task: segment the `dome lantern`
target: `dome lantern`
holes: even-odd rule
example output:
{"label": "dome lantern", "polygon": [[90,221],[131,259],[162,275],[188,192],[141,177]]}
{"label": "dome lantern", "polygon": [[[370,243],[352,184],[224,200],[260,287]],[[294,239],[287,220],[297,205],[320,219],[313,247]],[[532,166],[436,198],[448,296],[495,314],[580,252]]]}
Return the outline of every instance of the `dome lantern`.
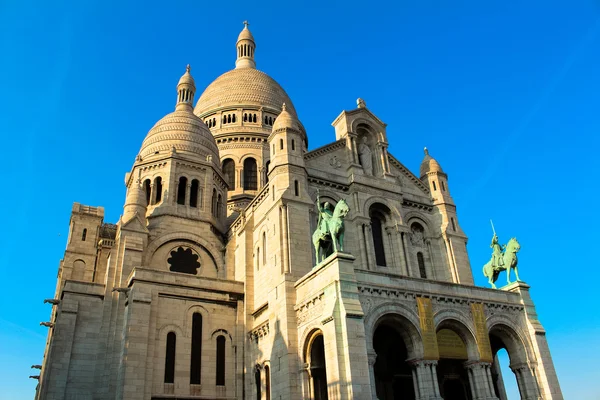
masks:
{"label": "dome lantern", "polygon": [[176,110],[192,110],[196,87],[195,86],[195,82],[190,72],[191,69],[189,63],[186,67],[186,71],[182,77],[181,77],[177,86],[178,97],[177,100]]}
{"label": "dome lantern", "polygon": [[239,68],[251,68],[256,69],[256,64],[254,58],[254,53],[256,45],[252,34],[248,28],[249,22],[244,20],[244,28],[239,35],[236,45],[237,51],[236,69]]}

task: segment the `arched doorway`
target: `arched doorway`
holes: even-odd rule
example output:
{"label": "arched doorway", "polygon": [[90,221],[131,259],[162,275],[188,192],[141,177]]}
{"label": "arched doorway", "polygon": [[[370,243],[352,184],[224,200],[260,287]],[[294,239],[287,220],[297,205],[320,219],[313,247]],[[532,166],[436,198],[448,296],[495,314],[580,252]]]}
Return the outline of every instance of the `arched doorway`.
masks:
{"label": "arched doorway", "polygon": [[306,361],[309,367],[310,385],[312,389],[312,396],[313,400],[328,400],[327,376],[325,356],[324,339],[322,332],[316,331],[308,340],[306,355]]}
{"label": "arched doorway", "polygon": [[411,366],[407,363],[408,355],[408,351],[405,343],[402,337],[396,328],[387,323],[382,323],[376,328],[373,338],[373,346],[377,356],[374,368],[376,391],[378,399],[383,400],[393,400],[397,399],[412,400],[416,399]]}
{"label": "arched doorway", "polygon": [[441,396],[445,399],[450,400],[472,400],[472,391],[470,385],[468,372],[465,367],[465,364],[469,359],[467,344],[463,338],[465,327],[454,321],[444,321],[439,327],[436,333],[439,353],[439,359],[437,367],[438,382]]}
{"label": "arched doorway", "polygon": [[[504,325],[495,325],[490,330],[490,344],[494,361],[491,368],[493,388],[496,395],[501,400],[506,400],[509,398],[507,388],[517,390],[521,398],[538,398],[540,392],[536,378],[534,373],[530,367],[528,361],[527,351],[522,341],[513,329]],[[509,362],[509,366],[512,373],[503,373],[500,363],[504,351],[508,354]]]}

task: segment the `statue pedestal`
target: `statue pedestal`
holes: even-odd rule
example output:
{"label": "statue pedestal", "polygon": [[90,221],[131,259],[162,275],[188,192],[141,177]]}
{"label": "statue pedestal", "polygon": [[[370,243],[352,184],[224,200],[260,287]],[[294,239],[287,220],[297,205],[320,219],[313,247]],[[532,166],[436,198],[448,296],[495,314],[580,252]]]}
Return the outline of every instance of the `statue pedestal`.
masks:
{"label": "statue pedestal", "polygon": [[[295,283],[297,302],[295,308],[298,313],[299,331],[318,329],[322,331],[324,336],[327,381],[329,395],[339,399],[370,398],[372,395],[363,319],[364,313],[360,302],[356,276],[354,272],[354,258],[351,254],[337,252],[327,258]],[[298,344],[304,347],[304,342]]]}

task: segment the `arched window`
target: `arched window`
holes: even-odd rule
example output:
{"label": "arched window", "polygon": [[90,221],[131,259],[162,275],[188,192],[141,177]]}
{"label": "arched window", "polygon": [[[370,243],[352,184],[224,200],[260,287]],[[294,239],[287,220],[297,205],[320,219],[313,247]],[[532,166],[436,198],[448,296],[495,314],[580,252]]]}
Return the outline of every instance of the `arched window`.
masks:
{"label": "arched window", "polygon": [[164,383],[174,383],[175,365],[176,343],[176,335],[174,332],[170,332],[167,334],[166,343],[165,370],[164,377]]}
{"label": "arched window", "polygon": [[87,229],[85,228],[84,227],[82,234],[82,239],[80,240],[85,241],[86,239],[87,233]]}
{"label": "arched window", "polygon": [[424,259],[423,254],[420,252],[417,253],[417,258],[420,276],[420,277],[425,279],[428,277],[427,276]]}
{"label": "arched window", "polygon": [[151,183],[149,179],[146,179],[143,184],[145,195],[146,193],[146,205],[149,205],[150,203],[151,189]]}
{"label": "arched window", "polygon": [[232,118],[230,113],[227,117],[227,123],[231,123],[232,122]]}
{"label": "arched window", "polygon": [[153,204],[159,204],[162,199],[162,178],[160,177],[156,177],[154,182],[155,196]]}
{"label": "arched window", "polygon": [[266,396],[266,400],[271,400],[271,385],[270,368],[267,364],[264,368],[265,370],[265,386]]}
{"label": "arched window", "polygon": [[229,186],[228,190],[234,190],[235,188],[235,164],[233,160],[231,159],[225,159],[223,162],[222,167],[223,173],[225,177],[226,182]]}
{"label": "arched window", "polygon": [[253,121],[252,122],[256,123],[257,121],[257,119],[256,114],[253,114]]}
{"label": "arched window", "polygon": [[246,122],[248,121],[248,115],[249,114],[245,113],[243,115],[243,121]]}
{"label": "arched window", "polygon": [[187,178],[185,177],[180,177],[178,186],[177,195],[177,204],[185,205],[185,201],[187,186]]}
{"label": "arched window", "polygon": [[389,209],[382,204],[375,204],[370,209],[371,226],[376,265],[381,266],[387,266],[385,253],[384,240],[384,229],[386,218],[386,214],[389,214]]}
{"label": "arched window", "polygon": [[190,194],[190,206],[193,207],[197,207],[198,205],[198,200],[199,182],[197,179],[193,179],[191,183]]}
{"label": "arched window", "polygon": [[247,158],[244,162],[244,190],[257,190],[257,166],[256,162],[254,158]]}
{"label": "arched window", "polygon": [[267,116],[263,117],[265,118],[265,122],[264,122],[267,126],[268,124],[268,117]]}
{"label": "arched window", "polygon": [[256,388],[256,399],[260,399],[262,398],[261,387],[261,375],[260,366],[256,364],[254,376]]}
{"label": "arched window", "polygon": [[262,261],[263,265],[266,265],[267,259],[267,245],[266,232],[263,232],[262,239],[263,257]]}
{"label": "arched window", "polygon": [[225,349],[226,340],[223,335],[217,336],[216,344],[217,348],[216,361],[216,385],[225,386]]}
{"label": "arched window", "polygon": [[223,118],[223,124],[226,124],[227,122],[227,115],[224,115]]}
{"label": "arched window", "polygon": [[236,121],[236,116],[234,113],[232,116],[232,123],[235,123]]}
{"label": "arched window", "polygon": [[190,384],[201,384],[201,364],[202,342],[202,315],[199,313],[194,313],[192,320],[191,354],[190,377]]}
{"label": "arched window", "polygon": [[213,127],[216,126],[216,118],[214,118],[213,117],[212,124]]}

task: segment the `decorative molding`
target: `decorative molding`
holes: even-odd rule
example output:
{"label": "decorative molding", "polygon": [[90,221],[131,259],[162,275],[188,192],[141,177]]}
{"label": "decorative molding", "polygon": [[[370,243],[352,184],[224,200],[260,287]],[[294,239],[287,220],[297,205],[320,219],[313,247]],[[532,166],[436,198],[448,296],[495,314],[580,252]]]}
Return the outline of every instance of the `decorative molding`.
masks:
{"label": "decorative molding", "polygon": [[304,160],[310,160],[316,158],[339,149],[346,148],[346,138],[344,138],[339,140],[328,145],[326,145],[311,151],[304,154]]}
{"label": "decorative molding", "polygon": [[320,178],[312,177],[308,176],[308,182],[314,184],[321,186],[328,187],[338,190],[344,191],[348,191],[349,190],[349,186],[348,185]]}
{"label": "decorative molding", "polygon": [[298,326],[302,325],[312,320],[321,315],[324,308],[324,292],[321,293],[307,301],[296,307]]}
{"label": "decorative molding", "polygon": [[258,326],[248,333],[248,338],[250,341],[254,341],[256,343],[263,338],[267,337],[269,334],[270,330],[269,326],[269,322],[268,320]]}

